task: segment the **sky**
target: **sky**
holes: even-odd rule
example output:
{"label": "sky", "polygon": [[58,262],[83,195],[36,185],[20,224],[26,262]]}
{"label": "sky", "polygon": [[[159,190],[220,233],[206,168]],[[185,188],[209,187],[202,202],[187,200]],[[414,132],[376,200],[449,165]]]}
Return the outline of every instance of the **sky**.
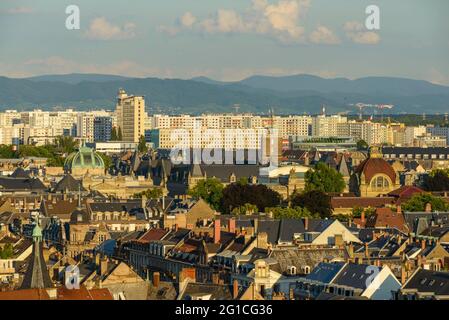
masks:
{"label": "sky", "polygon": [[[104,0],[0,0],[0,75],[18,78],[45,74],[98,73],[140,77],[178,78],[187,79],[198,76],[206,76],[217,80],[236,81],[252,75],[272,75],[311,74],[328,78],[343,77],[352,79],[369,76],[389,76],[428,80],[434,83],[449,85],[449,0],[209,0],[138,0],[126,1]],[[380,10],[380,30],[368,30],[364,24],[368,16],[364,11],[368,5],[377,5]],[[66,29],[66,8],[70,5],[77,5],[80,10],[80,30]]]}

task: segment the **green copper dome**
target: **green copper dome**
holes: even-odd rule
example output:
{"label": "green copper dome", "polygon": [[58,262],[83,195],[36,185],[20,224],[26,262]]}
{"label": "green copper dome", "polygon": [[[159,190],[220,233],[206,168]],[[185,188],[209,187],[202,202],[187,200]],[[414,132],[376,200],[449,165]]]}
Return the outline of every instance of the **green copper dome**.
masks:
{"label": "green copper dome", "polygon": [[66,170],[72,170],[77,168],[86,169],[97,169],[99,168],[104,169],[105,165],[103,160],[100,155],[95,152],[92,148],[87,147],[83,145],[78,151],[73,153],[69,155],[65,161],[64,166]]}

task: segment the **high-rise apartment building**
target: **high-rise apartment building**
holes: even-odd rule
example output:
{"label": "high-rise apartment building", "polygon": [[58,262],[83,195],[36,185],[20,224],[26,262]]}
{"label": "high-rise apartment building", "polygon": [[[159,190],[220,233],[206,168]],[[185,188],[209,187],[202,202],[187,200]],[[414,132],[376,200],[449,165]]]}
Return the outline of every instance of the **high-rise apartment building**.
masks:
{"label": "high-rise apartment building", "polygon": [[97,142],[106,142],[111,140],[112,125],[113,123],[112,117],[106,116],[100,116],[94,118],[94,141]]}
{"label": "high-rise apartment building", "polygon": [[327,116],[325,114],[314,117],[312,121],[312,136],[329,137],[334,137],[339,135],[338,130],[340,124],[345,124],[348,122],[347,117],[336,115]]}
{"label": "high-rise apartment building", "polygon": [[118,93],[116,110],[117,120],[117,125],[121,131],[122,135],[122,141],[129,142],[138,142],[140,137],[145,135],[145,123],[146,119],[145,106],[145,100],[143,96],[130,96],[121,88]]}

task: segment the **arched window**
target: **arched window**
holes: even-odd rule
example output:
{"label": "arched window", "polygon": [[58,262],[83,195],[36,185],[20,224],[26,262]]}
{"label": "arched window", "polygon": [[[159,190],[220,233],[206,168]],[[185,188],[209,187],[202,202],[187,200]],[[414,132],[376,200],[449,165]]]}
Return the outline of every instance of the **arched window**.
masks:
{"label": "arched window", "polygon": [[371,189],[377,191],[377,190],[381,191],[389,188],[390,185],[389,180],[382,176],[378,176],[371,180]]}

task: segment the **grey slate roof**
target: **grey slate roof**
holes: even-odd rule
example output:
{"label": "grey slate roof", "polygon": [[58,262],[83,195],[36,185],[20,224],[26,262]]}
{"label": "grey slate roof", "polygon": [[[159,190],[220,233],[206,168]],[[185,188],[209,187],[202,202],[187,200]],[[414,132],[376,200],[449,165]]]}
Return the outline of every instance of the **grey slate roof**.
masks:
{"label": "grey slate roof", "polygon": [[363,290],[367,288],[367,284],[369,284],[368,278],[372,276],[374,272],[380,272],[382,268],[375,266],[362,264],[358,264],[350,263],[345,266],[343,270],[339,273],[333,282],[333,284],[341,285],[350,287],[354,288],[363,289]]}
{"label": "grey slate roof", "polygon": [[47,189],[45,185],[37,178],[22,178],[4,177],[0,177],[0,190],[5,191],[43,191]]}
{"label": "grey slate roof", "polygon": [[437,295],[449,295],[449,272],[437,272],[428,270],[420,269],[412,276],[403,288],[404,289],[412,289],[416,290],[420,292],[432,292]]}
{"label": "grey slate roof", "polygon": [[345,263],[341,262],[332,263],[328,263],[320,262],[317,267],[312,270],[310,274],[305,277],[308,280],[316,281],[324,283],[330,283],[335,276],[340,272],[345,265]]}
{"label": "grey slate roof", "polygon": [[51,282],[47,268],[43,254],[43,249],[42,242],[36,241],[33,245],[33,250],[30,261],[21,286],[21,289],[44,289],[53,287]]}
{"label": "grey slate roof", "polygon": [[55,192],[63,192],[67,191],[71,192],[86,191],[86,189],[82,186],[82,182],[78,180],[77,180],[72,176],[69,174],[67,174],[58,182],[54,189]]}

